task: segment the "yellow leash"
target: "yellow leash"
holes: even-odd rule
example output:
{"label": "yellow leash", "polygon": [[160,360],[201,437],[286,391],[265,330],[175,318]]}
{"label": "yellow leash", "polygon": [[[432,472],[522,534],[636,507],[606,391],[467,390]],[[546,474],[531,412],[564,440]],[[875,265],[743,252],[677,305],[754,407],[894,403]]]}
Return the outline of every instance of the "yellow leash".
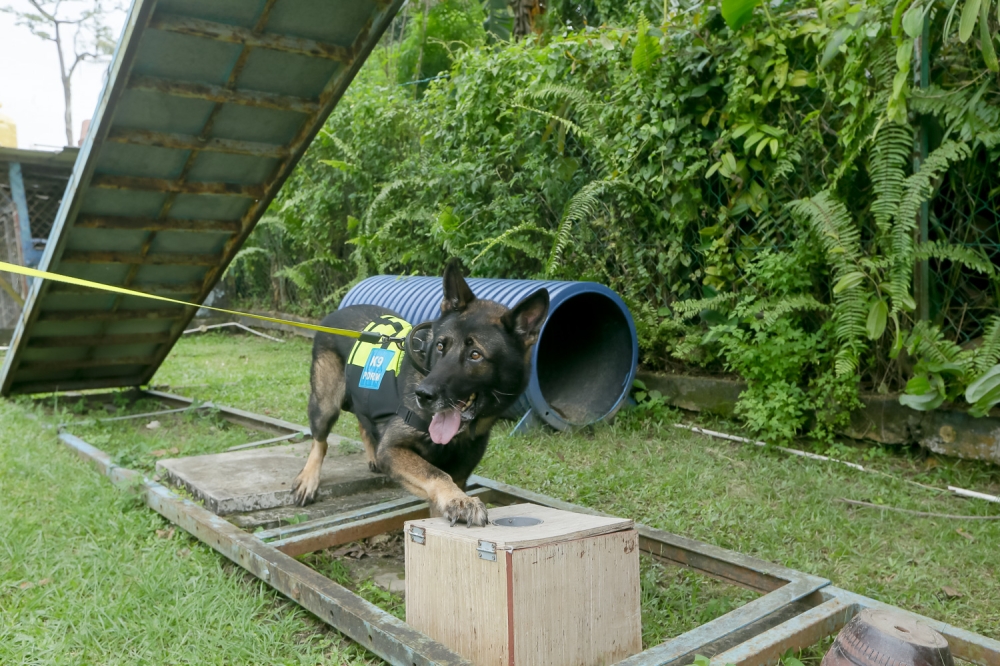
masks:
{"label": "yellow leash", "polygon": [[0,271],[7,272],[110,292],[166,302],[187,307],[202,308],[226,314],[256,319],[355,339],[374,344],[383,343],[387,341],[398,342],[403,341],[372,331],[368,332],[334,328],[237,311],[203,305],[199,305],[167,297],[144,293],[124,288],[20,266],[0,261]]}

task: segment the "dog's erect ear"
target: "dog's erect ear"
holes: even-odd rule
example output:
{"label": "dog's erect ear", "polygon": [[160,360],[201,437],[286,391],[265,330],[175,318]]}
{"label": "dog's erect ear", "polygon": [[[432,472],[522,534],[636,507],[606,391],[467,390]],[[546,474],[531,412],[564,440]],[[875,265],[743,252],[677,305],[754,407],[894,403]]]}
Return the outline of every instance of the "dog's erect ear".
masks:
{"label": "dog's erect ear", "polygon": [[549,295],[546,289],[542,288],[523,299],[513,308],[503,315],[502,319],[503,323],[510,332],[522,339],[526,347],[536,343],[541,328],[548,313],[549,305]]}
{"label": "dog's erect ear", "polygon": [[448,263],[443,276],[443,289],[444,295],[440,310],[444,314],[450,311],[463,312],[471,302],[475,300],[475,296],[463,277],[458,259],[452,259]]}

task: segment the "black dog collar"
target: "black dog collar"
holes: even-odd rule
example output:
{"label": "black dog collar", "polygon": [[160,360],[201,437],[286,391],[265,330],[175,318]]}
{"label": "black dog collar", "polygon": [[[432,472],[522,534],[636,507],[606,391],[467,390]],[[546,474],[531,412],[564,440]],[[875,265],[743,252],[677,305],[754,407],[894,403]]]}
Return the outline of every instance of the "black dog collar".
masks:
{"label": "black dog collar", "polygon": [[397,409],[396,414],[400,416],[406,424],[417,430],[425,433],[428,432],[429,426],[429,422],[410,410],[404,405],[401,403]]}

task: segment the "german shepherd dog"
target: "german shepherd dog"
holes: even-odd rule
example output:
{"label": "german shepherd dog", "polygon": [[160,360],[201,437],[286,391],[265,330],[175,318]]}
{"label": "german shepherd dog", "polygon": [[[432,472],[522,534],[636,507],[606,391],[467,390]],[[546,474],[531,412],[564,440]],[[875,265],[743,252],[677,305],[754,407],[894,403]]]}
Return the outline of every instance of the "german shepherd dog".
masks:
{"label": "german shepherd dog", "polygon": [[[429,501],[432,514],[473,527],[486,525],[488,518],[484,503],[463,493],[466,482],[486,451],[491,426],[528,386],[531,350],[549,310],[549,294],[541,288],[510,309],[496,302],[477,299],[464,279],[457,261],[452,260],[444,271],[441,316],[433,322],[422,348],[428,350],[421,364],[430,371],[427,375],[405,359],[398,365],[394,398],[398,411],[382,410],[383,418],[376,418],[367,410],[368,396],[348,378],[354,340],[320,332],[315,336],[312,359],[309,416],[313,442],[306,464],[293,483],[295,502],[303,506],[315,499],[330,431],[343,409],[356,414],[370,469],[383,472],[413,494]],[[397,317],[392,311],[378,306],[359,305],[346,307],[325,317],[323,326],[360,330],[386,315]]]}

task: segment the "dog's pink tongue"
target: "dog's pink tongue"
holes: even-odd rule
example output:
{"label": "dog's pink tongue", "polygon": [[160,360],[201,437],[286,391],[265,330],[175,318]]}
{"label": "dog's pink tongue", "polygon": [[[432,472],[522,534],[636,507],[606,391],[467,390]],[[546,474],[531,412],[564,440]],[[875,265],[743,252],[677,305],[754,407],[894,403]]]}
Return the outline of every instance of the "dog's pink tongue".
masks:
{"label": "dog's pink tongue", "polygon": [[429,427],[429,433],[433,442],[437,444],[447,444],[457,433],[461,426],[461,412],[457,409],[451,409],[447,411],[435,413]]}

